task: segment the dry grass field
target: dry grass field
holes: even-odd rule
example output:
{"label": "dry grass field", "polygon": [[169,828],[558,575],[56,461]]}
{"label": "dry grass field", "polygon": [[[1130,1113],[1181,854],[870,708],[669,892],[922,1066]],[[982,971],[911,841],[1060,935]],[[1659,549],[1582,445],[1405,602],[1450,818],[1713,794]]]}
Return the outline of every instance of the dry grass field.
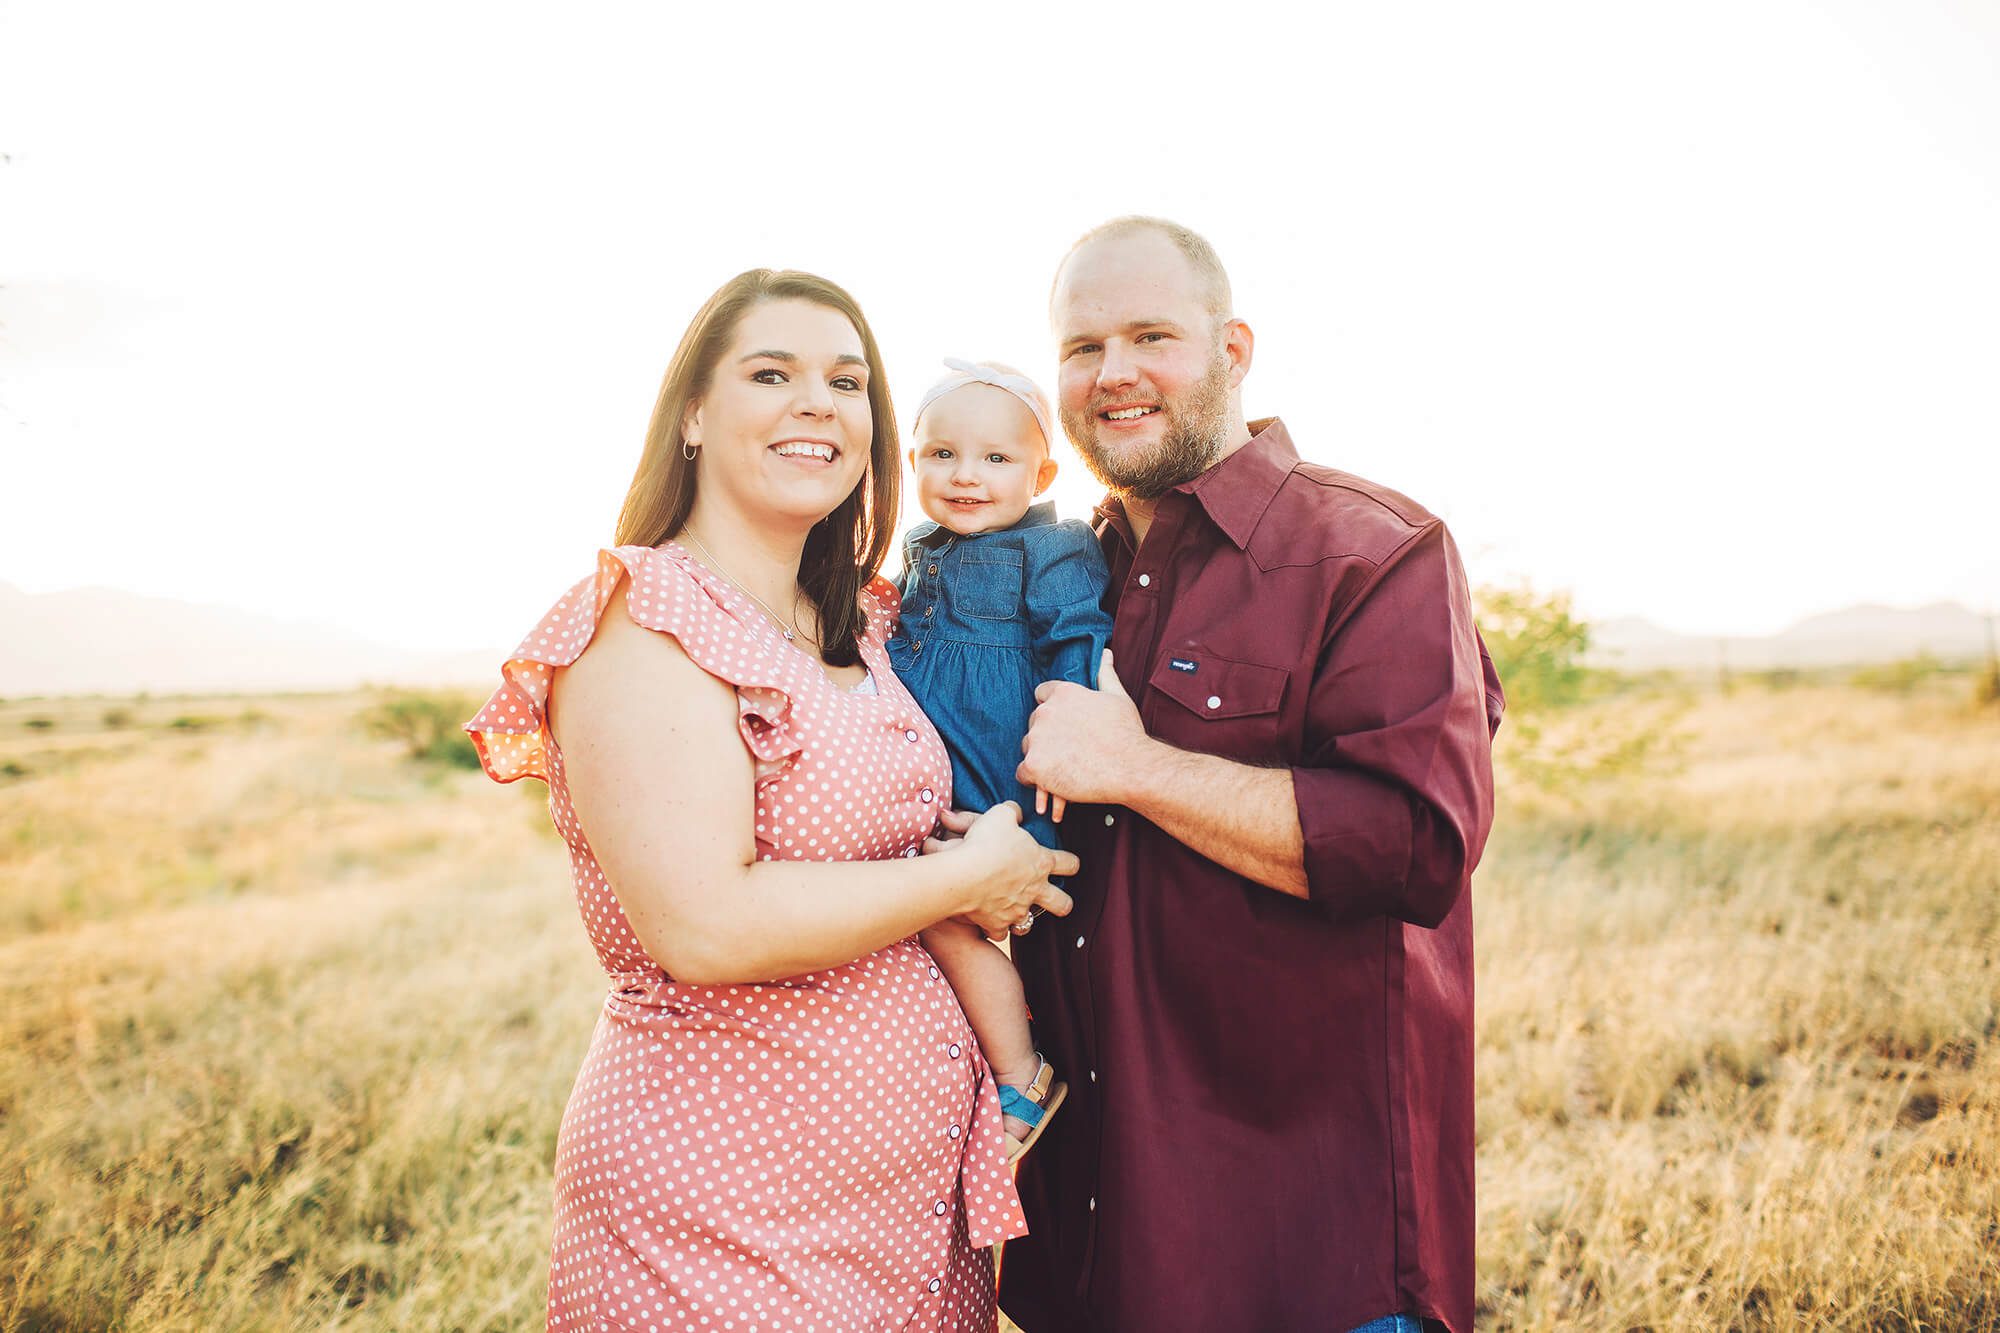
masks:
{"label": "dry grass field", "polygon": [[[539,1327],[553,1134],[601,992],[534,784],[503,790],[459,769],[420,764],[358,726],[362,696],[275,699],[10,702],[0,708],[0,1322],[5,1330],[522,1329]],[[1966,677],[1935,676],[1898,693],[1812,683],[1682,695],[1663,688],[1606,698],[1562,718],[1544,741],[1584,747],[1640,729],[1670,730],[1675,742],[1590,778],[1508,775],[1498,831],[1478,881],[1481,1328],[1519,1330],[1997,1329],[2000,1313],[2000,707],[1975,708]]]}

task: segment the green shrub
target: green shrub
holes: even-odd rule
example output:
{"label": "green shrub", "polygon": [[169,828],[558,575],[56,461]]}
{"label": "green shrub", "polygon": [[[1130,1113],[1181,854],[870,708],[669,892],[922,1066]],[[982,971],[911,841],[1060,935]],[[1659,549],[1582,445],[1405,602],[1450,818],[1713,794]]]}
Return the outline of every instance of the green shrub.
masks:
{"label": "green shrub", "polygon": [[1862,688],[1897,694],[1908,694],[1946,669],[1940,660],[1928,652],[1921,652],[1915,656],[1894,662],[1857,669],[1850,678],[1853,684]]}
{"label": "green shrub", "polygon": [[105,710],[101,716],[102,725],[107,729],[113,730],[122,729],[131,725],[133,720],[133,714],[129,709],[121,707],[114,707]]}
{"label": "green shrub", "polygon": [[383,697],[362,714],[361,721],[370,734],[402,742],[410,759],[460,768],[476,769],[481,765],[470,737],[462,731],[462,725],[478,708],[477,700],[452,692],[412,692]]}
{"label": "green shrub", "polygon": [[55,725],[55,719],[44,716],[37,716],[24,719],[23,726],[29,729],[41,731],[52,729]]}
{"label": "green shrub", "polygon": [[171,729],[192,733],[206,731],[220,724],[224,719],[210,715],[182,715],[174,717],[167,725]]}
{"label": "green shrub", "polygon": [[[1495,746],[1496,760],[1516,777],[1545,791],[1572,794],[1589,784],[1642,770],[1672,755],[1681,740],[1670,724],[1687,706],[1685,699],[1662,698],[1659,707],[1594,719],[1588,728],[1552,726],[1554,715],[1581,703],[1642,688],[1640,683],[1586,667],[1582,661],[1591,641],[1589,625],[1573,614],[1568,593],[1541,594],[1525,584],[1507,588],[1482,588],[1475,595],[1479,626],[1506,695],[1505,720]],[[1657,681],[1643,693],[1660,693]]]}
{"label": "green shrub", "polygon": [[1569,594],[1560,592],[1544,596],[1524,585],[1508,588],[1482,588],[1476,596],[1478,623],[1507,695],[1509,713],[1536,713],[1581,701],[1589,675],[1581,660],[1590,643],[1589,625],[1572,615]]}

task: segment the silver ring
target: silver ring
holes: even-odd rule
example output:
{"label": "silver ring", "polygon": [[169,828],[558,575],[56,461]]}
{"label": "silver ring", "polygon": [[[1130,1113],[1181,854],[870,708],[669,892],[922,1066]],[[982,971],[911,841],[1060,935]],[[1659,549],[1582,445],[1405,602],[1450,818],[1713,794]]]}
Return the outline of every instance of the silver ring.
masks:
{"label": "silver ring", "polygon": [[1035,922],[1035,914],[1031,911],[1030,913],[1011,925],[1010,930],[1014,935],[1024,935],[1029,932]]}

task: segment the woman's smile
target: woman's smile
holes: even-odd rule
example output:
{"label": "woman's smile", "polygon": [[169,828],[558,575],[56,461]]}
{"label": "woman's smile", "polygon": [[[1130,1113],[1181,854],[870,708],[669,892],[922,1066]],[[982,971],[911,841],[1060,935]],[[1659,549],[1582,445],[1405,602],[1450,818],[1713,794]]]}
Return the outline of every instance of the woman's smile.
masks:
{"label": "woman's smile", "polygon": [[786,459],[818,469],[833,466],[843,451],[831,441],[820,439],[789,439],[770,446],[771,451]]}

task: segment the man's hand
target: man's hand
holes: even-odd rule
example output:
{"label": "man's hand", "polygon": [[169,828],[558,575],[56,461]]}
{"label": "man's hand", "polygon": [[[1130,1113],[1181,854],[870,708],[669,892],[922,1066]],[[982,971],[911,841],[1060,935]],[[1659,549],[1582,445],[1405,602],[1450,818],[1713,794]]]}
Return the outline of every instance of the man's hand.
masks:
{"label": "man's hand", "polygon": [[1017,780],[1055,798],[1058,813],[1065,802],[1123,803],[1125,781],[1137,756],[1152,743],[1145,733],[1140,713],[1115,673],[1111,651],[1104,651],[1096,691],[1065,681],[1044,682],[1034,693],[1037,701],[1023,745],[1025,758],[1017,769]]}

